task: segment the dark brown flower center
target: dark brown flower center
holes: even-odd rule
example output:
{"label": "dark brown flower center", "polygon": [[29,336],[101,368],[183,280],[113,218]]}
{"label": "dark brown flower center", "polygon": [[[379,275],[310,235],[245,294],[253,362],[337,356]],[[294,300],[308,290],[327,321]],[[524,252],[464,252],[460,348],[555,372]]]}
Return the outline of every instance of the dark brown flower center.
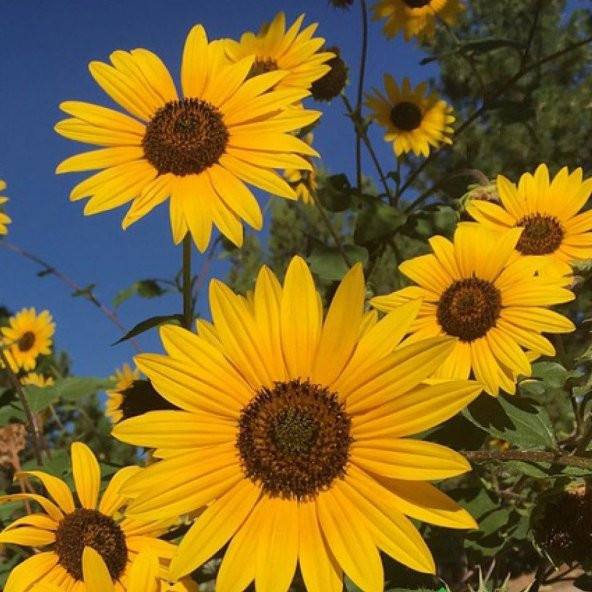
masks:
{"label": "dark brown flower center", "polygon": [[149,380],[135,380],[131,385],[120,393],[122,397],[122,401],[120,405],[120,409],[123,415],[123,419],[139,416],[150,411],[161,410],[178,410],[179,408],[171,403],[160,395],[154,388]]}
{"label": "dark brown flower center", "polygon": [[525,227],[516,246],[517,250],[524,255],[543,255],[555,252],[562,242],[564,235],[564,229],[558,220],[554,217],[549,215],[531,214],[521,219],[516,225],[520,227]]}
{"label": "dark brown flower center", "polygon": [[314,99],[318,101],[329,101],[338,96],[345,86],[347,81],[348,70],[345,63],[340,56],[340,50],[336,47],[330,47],[323,51],[332,52],[336,55],[325,63],[331,68],[326,74],[319,79],[313,82],[311,88],[311,92]]}
{"label": "dark brown flower center", "polygon": [[266,73],[277,70],[278,66],[276,61],[270,58],[257,58],[254,62],[248,75],[248,78],[250,78]]}
{"label": "dark brown flower center", "polygon": [[420,8],[426,6],[430,4],[431,0],[403,0],[403,1],[408,7],[413,8]]}
{"label": "dark brown flower center", "polygon": [[17,343],[18,348],[21,352],[25,352],[30,350],[33,346],[35,342],[35,334],[30,331],[26,331],[20,338]]}
{"label": "dark brown flower center", "polygon": [[261,486],[267,495],[290,499],[314,499],[319,492],[328,488],[334,480],[345,475],[352,439],[350,435],[351,421],[335,394],[320,385],[314,385],[307,381],[294,380],[289,382],[278,382],[272,389],[262,388],[242,411],[239,421],[239,432],[236,443],[244,472],[252,480]]}
{"label": "dark brown flower center", "polygon": [[398,128],[404,131],[412,131],[420,126],[422,119],[422,113],[418,106],[411,102],[403,101],[392,107],[390,116],[393,124]]}
{"label": "dark brown flower center", "polygon": [[442,295],[437,307],[437,319],[444,331],[449,335],[459,337],[461,341],[469,342],[484,336],[490,328],[494,327],[501,311],[501,295],[499,290],[490,282],[476,278],[471,278],[456,281],[448,287]]}
{"label": "dark brown flower center", "polygon": [[123,574],[128,558],[128,551],[124,534],[118,524],[111,518],[95,510],[83,509],[76,509],[61,520],[56,531],[55,551],[59,559],[60,565],[75,579],[79,581],[83,579],[82,566],[82,556],[85,547],[89,546],[99,553],[106,565],[113,580],[117,580]]}
{"label": "dark brown flower center", "polygon": [[171,101],[158,110],[148,125],[142,143],[145,157],[157,170],[160,174],[171,173],[181,176],[200,173],[216,163],[225,151],[229,135],[220,111],[208,102],[193,98]]}

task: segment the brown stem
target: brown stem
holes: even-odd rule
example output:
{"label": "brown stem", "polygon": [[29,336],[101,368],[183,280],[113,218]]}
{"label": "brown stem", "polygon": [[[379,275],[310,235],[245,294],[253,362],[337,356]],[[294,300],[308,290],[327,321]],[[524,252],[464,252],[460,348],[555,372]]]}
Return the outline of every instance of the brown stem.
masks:
{"label": "brown stem", "polygon": [[182,254],[183,268],[183,324],[186,329],[191,330],[193,319],[194,310],[192,293],[191,262],[192,238],[190,233],[187,233],[184,238],[182,247],[183,255]]}
{"label": "brown stem", "polygon": [[477,451],[463,451],[461,452],[468,461],[483,462],[509,461],[513,460],[531,462],[540,462],[575,467],[585,469],[592,469],[592,457],[587,457],[564,454],[557,452],[540,451],[498,450],[481,450]]}
{"label": "brown stem", "polygon": [[37,417],[32,412],[30,408],[24,392],[18,378],[12,369],[3,348],[0,348],[0,358],[2,362],[14,389],[20,401],[27,419],[27,424],[31,437],[35,457],[36,461],[39,466],[43,465],[41,446],[42,439],[40,435]]}
{"label": "brown stem", "polygon": [[[42,267],[46,273],[53,275],[75,292],[84,290],[83,288],[72,279],[42,259],[35,255],[10,242],[4,240],[0,242],[0,246],[8,249],[36,263]],[[89,293],[88,298],[99,310],[109,318],[124,335],[128,334],[128,329],[120,322],[115,313],[108,308],[99,301],[94,294]],[[141,354],[141,349],[135,340],[132,338],[129,340],[137,352]]]}
{"label": "brown stem", "polygon": [[[538,60],[529,65],[521,67],[519,71],[511,77],[494,92],[483,100],[482,105],[471,114],[459,127],[452,138],[456,139],[476,120],[507,90],[516,82],[524,76],[534,70],[547,63],[563,56],[592,42],[592,35],[580,41],[569,45],[563,49],[553,53]],[[445,144],[434,150],[410,175],[401,189],[401,194],[413,183],[418,176],[433,159],[439,154],[448,148],[450,144]]]}
{"label": "brown stem", "polygon": [[344,248],[340,238],[337,233],[333,227],[329,218],[322,205],[319,201],[316,195],[313,193],[311,194],[323,221],[328,230],[331,235],[347,266],[350,268],[353,266],[353,263],[347,254]]}
{"label": "brown stem", "polygon": [[[362,15],[362,38],[360,64],[357,93],[356,108],[356,113],[359,117],[361,113],[367,53],[368,31],[368,20],[367,9],[365,0],[360,0],[360,4]],[[360,134],[356,134],[356,177],[358,190],[361,191],[362,185],[361,147],[361,139]]]}
{"label": "brown stem", "polygon": [[221,237],[219,235],[211,245],[208,252],[206,259],[200,272],[197,278],[194,291],[194,302],[196,302],[200,292],[206,279],[214,257],[215,251],[217,247],[221,241]]}

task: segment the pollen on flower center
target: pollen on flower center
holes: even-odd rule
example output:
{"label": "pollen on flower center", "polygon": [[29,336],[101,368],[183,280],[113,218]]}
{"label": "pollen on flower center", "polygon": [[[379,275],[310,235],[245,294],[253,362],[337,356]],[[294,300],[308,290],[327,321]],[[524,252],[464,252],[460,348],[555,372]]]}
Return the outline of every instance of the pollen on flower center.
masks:
{"label": "pollen on flower center", "polygon": [[522,234],[516,246],[517,250],[524,255],[543,255],[553,253],[561,244],[564,234],[564,229],[558,220],[554,217],[549,215],[535,214],[531,214],[521,219],[516,225],[520,227],[524,227]]}
{"label": "pollen on flower center", "polygon": [[190,98],[177,101],[171,101],[158,110],[147,126],[142,143],[146,159],[155,167],[160,174],[171,173],[180,176],[200,173],[216,163],[225,151],[229,136],[226,126],[218,109],[209,103],[195,98]]}
{"label": "pollen on flower center", "polygon": [[484,336],[488,330],[495,326],[501,310],[501,295],[499,290],[490,282],[476,278],[471,278],[456,281],[448,287],[441,297],[437,309],[437,319],[444,331],[449,335],[459,337],[461,341],[468,342]]}
{"label": "pollen on flower center", "polygon": [[35,334],[30,331],[26,331],[20,338],[17,343],[18,348],[21,352],[25,352],[30,350],[33,346],[35,342]]}
{"label": "pollen on flower center", "polygon": [[419,8],[424,7],[430,4],[431,0],[403,0],[406,5],[411,8]]}
{"label": "pollen on flower center", "polygon": [[55,551],[58,556],[60,565],[74,578],[79,581],[83,579],[82,566],[82,557],[85,546],[89,546],[99,553],[104,561],[113,580],[117,580],[123,574],[128,558],[128,551],[124,534],[118,524],[111,518],[95,510],[85,509],[76,509],[61,520],[56,531]]}
{"label": "pollen on flower center", "polygon": [[268,496],[290,499],[314,499],[319,492],[329,487],[334,480],[345,475],[352,439],[350,435],[351,421],[337,395],[326,388],[306,381],[293,380],[288,382],[277,382],[272,389],[262,388],[242,411],[239,421],[239,431],[236,443],[245,475],[261,486]]}
{"label": "pollen on flower center", "polygon": [[404,131],[412,131],[420,126],[422,119],[422,113],[418,106],[411,102],[403,101],[392,107],[390,117],[393,124],[398,128]]}

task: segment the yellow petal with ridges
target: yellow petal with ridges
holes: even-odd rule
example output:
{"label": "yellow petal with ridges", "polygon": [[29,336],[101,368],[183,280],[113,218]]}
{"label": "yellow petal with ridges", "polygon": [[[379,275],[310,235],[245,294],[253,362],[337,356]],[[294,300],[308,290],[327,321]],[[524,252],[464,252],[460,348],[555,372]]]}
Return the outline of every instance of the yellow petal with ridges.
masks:
{"label": "yellow petal with ridges", "polygon": [[73,477],[77,494],[82,506],[88,509],[96,509],[100,485],[100,468],[97,460],[94,454],[88,446],[81,442],[74,442],[71,447],[72,465]]}
{"label": "yellow petal with ridges", "polygon": [[106,565],[101,556],[94,548],[87,546],[83,549],[82,560],[82,564],[85,592],[108,592],[113,590],[113,582]]}
{"label": "yellow petal with ridges", "polygon": [[73,497],[69,487],[60,479],[41,471],[23,471],[15,474],[15,479],[30,477],[36,478],[40,480],[50,495],[58,505],[65,514],[73,512],[75,508]]}
{"label": "yellow petal with ridges", "polygon": [[26,559],[11,570],[5,587],[4,592],[21,592],[26,589],[34,583],[48,574],[57,563],[59,558],[55,552],[46,552],[36,554]]}

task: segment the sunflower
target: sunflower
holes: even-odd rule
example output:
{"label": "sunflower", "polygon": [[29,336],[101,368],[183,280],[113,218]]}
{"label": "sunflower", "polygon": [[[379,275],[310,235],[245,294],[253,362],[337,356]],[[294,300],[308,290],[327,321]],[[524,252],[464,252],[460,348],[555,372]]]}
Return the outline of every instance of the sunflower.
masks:
{"label": "sunflower", "polygon": [[162,560],[167,561],[173,556],[175,545],[156,538],[165,531],[170,521],[141,522],[127,518],[121,520],[121,509],[128,500],[118,492],[122,484],[131,476],[142,470],[138,467],[125,467],[114,475],[98,503],[101,476],[99,465],[92,451],[82,442],[74,442],[71,448],[73,477],[80,507],[76,506],[70,489],[62,480],[40,471],[17,472],[16,478],[36,478],[43,484],[52,500],[38,494],[24,493],[0,496],[0,503],[28,500],[38,503],[45,512],[25,516],[17,520],[0,532],[0,542],[37,547],[51,546],[50,550],[33,555],[13,569],[3,592],[27,592],[35,584],[57,584],[60,590],[78,590],[84,592],[82,562],[84,546],[92,546],[100,555],[107,566],[116,591],[123,592],[127,590],[130,563],[141,550],[149,548]]}
{"label": "sunflower", "polygon": [[[0,210],[0,236],[8,234],[7,224],[11,223],[11,218],[5,214],[1,208]],[[0,179],[0,192],[6,190],[6,183]],[[8,197],[0,196],[0,205],[2,205],[8,201]]]}
{"label": "sunflower", "polygon": [[429,156],[430,146],[437,147],[444,143],[452,144],[450,136],[454,130],[449,126],[455,121],[451,107],[434,92],[424,96],[428,87],[425,82],[412,89],[408,78],[404,78],[401,89],[393,77],[387,74],[384,78],[386,96],[374,87],[374,95],[366,94],[366,106],[372,110],[370,117],[386,130],[383,140],[393,143],[394,152],[397,157],[404,153],[412,152],[418,155]]}
{"label": "sunflower", "polygon": [[295,89],[308,90],[314,82],[330,71],[330,66],[325,63],[336,57],[334,53],[329,51],[319,51],[326,41],[320,37],[312,37],[318,26],[315,22],[300,32],[300,29],[305,15],[301,15],[287,31],[285,13],[279,12],[271,23],[264,25],[258,34],[248,32],[243,34],[239,42],[229,39],[225,41],[226,56],[233,63],[240,62],[246,58],[254,59],[250,76],[254,76],[278,70],[286,72],[286,76],[277,82],[273,89]]}
{"label": "sunflower", "polygon": [[517,186],[500,174],[497,180],[497,188],[501,205],[477,200],[470,201],[466,210],[475,220],[494,230],[501,231],[514,227],[524,227],[523,233],[515,249],[522,255],[535,256],[539,264],[539,271],[559,276],[572,275],[571,262],[580,261],[592,258],[592,211],[581,212],[592,192],[592,177],[584,180],[581,167],[570,173],[567,167],[562,168],[551,181],[546,164],[540,164],[534,174],[526,173],[522,175]]}
{"label": "sunflower", "polygon": [[394,350],[417,314],[419,301],[404,305],[373,324],[364,313],[365,290],[362,267],[356,264],[341,282],[323,322],[321,299],[305,261],[296,256],[290,263],[283,286],[265,266],[258,275],[252,301],[235,294],[225,285],[214,280],[209,287],[213,324],[198,324],[199,335],[169,324],[160,330],[167,355],[145,354],[135,357],[138,365],[162,395],[181,409],[177,411],[156,411],[117,424],[113,434],[122,441],[156,448],[162,459],[125,484],[122,491],[134,498],[127,511],[138,519],[180,515],[203,509],[185,536],[169,569],[174,579],[192,571],[229,542],[217,578],[217,591],[242,590],[254,579],[258,590],[287,591],[298,563],[309,592],[341,591],[343,571],[361,588],[369,592],[383,590],[383,570],[378,548],[415,570],[433,573],[435,568],[430,551],[407,516],[454,528],[474,528],[475,523],[468,513],[426,481],[447,478],[470,470],[463,456],[438,444],[405,438],[450,418],[480,393],[480,385],[463,380],[430,385],[422,383],[448,355],[456,340],[441,336]]}
{"label": "sunflower", "polygon": [[42,374],[34,372],[30,372],[23,377],[20,381],[22,385],[32,385],[37,386],[42,388],[55,385],[55,380],[52,376],[47,377]]}
{"label": "sunflower", "polygon": [[123,414],[120,408],[123,401],[123,393],[132,386],[135,381],[140,379],[140,371],[136,368],[132,371],[130,365],[125,363],[121,369],[115,369],[115,375],[109,377],[115,384],[114,388],[105,391],[107,395],[106,408],[106,414],[115,424],[122,419]]}
{"label": "sunflower", "polygon": [[458,14],[464,10],[463,4],[458,0],[380,0],[372,6],[374,20],[386,19],[382,30],[388,40],[394,37],[402,30],[406,41],[414,37],[426,42],[434,38],[437,19],[444,21],[448,25],[453,24]]}
{"label": "sunflower", "polygon": [[11,359],[17,367],[26,370],[34,369],[38,355],[48,355],[51,351],[52,339],[55,329],[51,315],[46,309],[37,316],[35,308],[25,309],[9,318],[9,326],[2,327],[2,343],[7,347]]}
{"label": "sunflower", "polygon": [[[500,388],[510,393],[515,393],[515,382],[518,374],[529,376],[531,372],[530,358],[538,354],[555,356],[554,346],[540,333],[563,333],[573,331],[575,327],[570,320],[546,307],[574,300],[574,294],[565,288],[555,278],[535,276],[535,264],[531,258],[514,258],[514,248],[521,238],[522,229],[516,228],[498,234],[474,223],[465,223],[458,226],[453,243],[441,236],[434,236],[429,241],[434,254],[423,255],[404,262],[399,266],[401,272],[419,285],[404,288],[389,295],[376,297],[370,303],[378,309],[387,312],[412,299],[423,298],[418,318],[411,326],[411,336],[407,342],[413,343],[443,335],[458,337],[453,350],[439,369],[435,376],[459,379],[468,378],[471,372],[490,395],[498,395]],[[527,356],[523,348],[532,351]]]}
{"label": "sunflower", "polygon": [[148,50],[116,51],[110,55],[112,65],[92,61],[89,71],[104,91],[132,115],[88,103],[68,101],[61,104],[61,109],[73,117],[57,123],[55,130],[67,138],[104,147],[71,157],[58,166],[57,173],[103,169],[80,183],[71,191],[71,201],[90,197],[83,211],[89,216],[133,201],[122,223],[124,229],[169,198],[172,235],[176,245],[190,232],[198,248],[203,252],[209,244],[213,224],[232,242],[240,247],[243,239],[242,219],[258,230],[262,225],[261,210],[247,183],[276,195],[296,200],[295,191],[272,169],[289,167],[310,169],[309,163],[298,154],[317,155],[309,146],[289,133],[315,121],[321,115],[318,111],[285,109],[310,93],[302,88],[270,90],[289,73],[279,70],[247,80],[255,57],[247,57],[234,64],[226,63],[222,42],[209,43],[203,26],[197,25],[189,32],[183,55],[181,78],[184,98],[179,98],[173,79],[160,59]]}
{"label": "sunflower", "polygon": [[[307,171],[296,169],[288,169],[284,171],[284,176],[294,189],[299,200],[306,204],[315,204],[313,194],[316,194],[318,185],[316,168],[311,160],[311,170]],[[311,146],[314,138],[311,132],[304,137],[304,141]]]}

